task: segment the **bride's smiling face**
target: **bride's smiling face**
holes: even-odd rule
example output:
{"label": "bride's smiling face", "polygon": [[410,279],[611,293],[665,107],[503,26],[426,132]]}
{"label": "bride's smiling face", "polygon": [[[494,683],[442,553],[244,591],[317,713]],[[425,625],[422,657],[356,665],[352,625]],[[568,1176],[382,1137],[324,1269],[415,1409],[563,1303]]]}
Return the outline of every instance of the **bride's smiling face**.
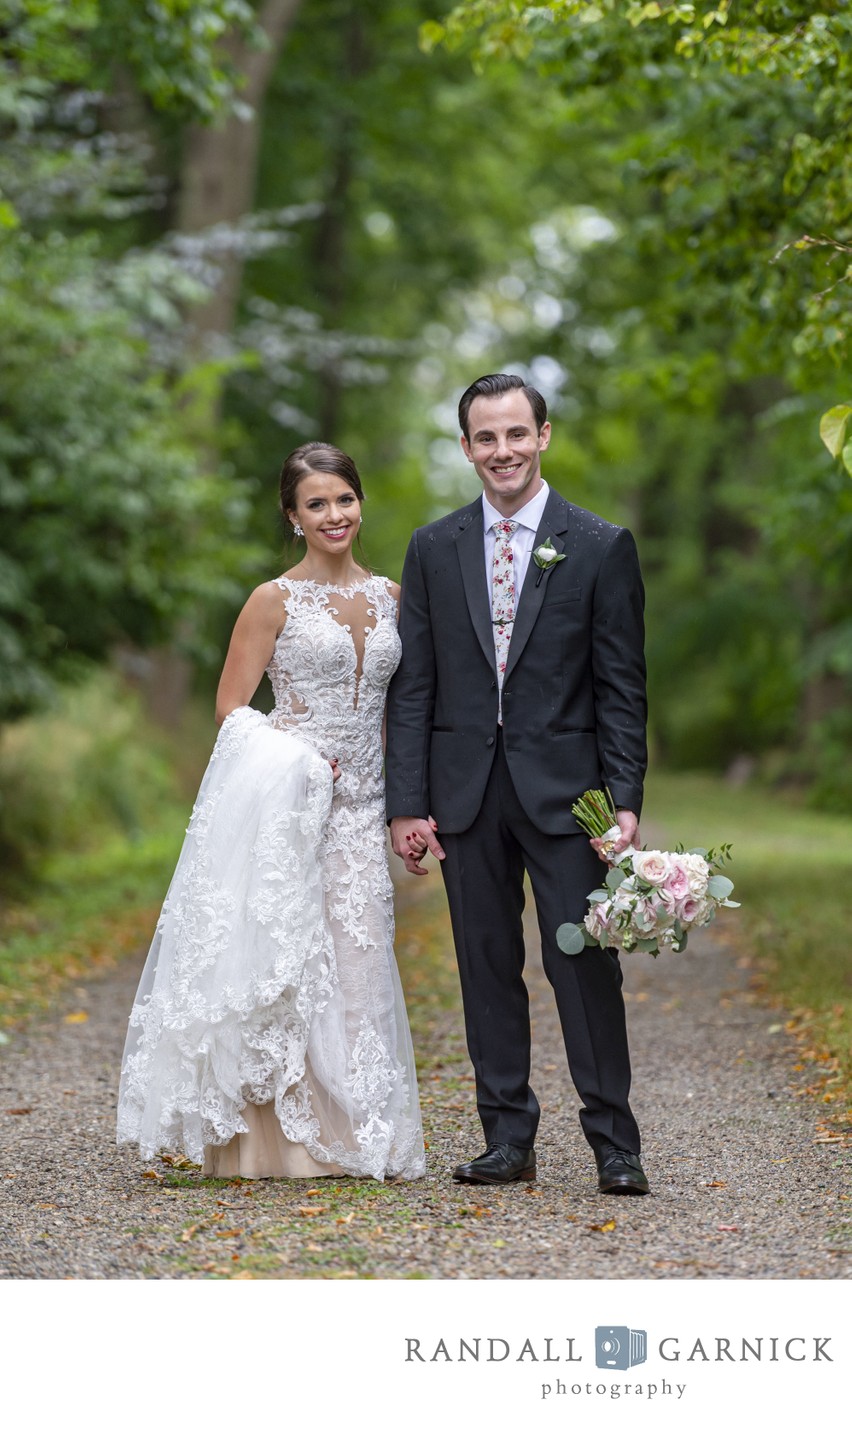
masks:
{"label": "bride's smiling face", "polygon": [[346,481],[335,475],[322,472],[311,472],[300,479],[296,493],[296,508],[287,512],[291,522],[301,524],[307,546],[328,554],[345,552],[351,548],[361,523],[361,506],[356,494]]}

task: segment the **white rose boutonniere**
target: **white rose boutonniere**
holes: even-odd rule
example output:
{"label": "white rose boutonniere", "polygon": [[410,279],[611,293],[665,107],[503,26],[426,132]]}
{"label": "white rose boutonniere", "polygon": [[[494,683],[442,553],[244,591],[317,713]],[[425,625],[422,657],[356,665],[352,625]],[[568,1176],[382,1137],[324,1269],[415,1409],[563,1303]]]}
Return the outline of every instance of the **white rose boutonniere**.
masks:
{"label": "white rose boutonniere", "polygon": [[540,583],[545,573],[559,562],[563,561],[566,556],[558,552],[552,539],[548,538],[533,551],[532,557],[539,571],[536,581],[536,587]]}

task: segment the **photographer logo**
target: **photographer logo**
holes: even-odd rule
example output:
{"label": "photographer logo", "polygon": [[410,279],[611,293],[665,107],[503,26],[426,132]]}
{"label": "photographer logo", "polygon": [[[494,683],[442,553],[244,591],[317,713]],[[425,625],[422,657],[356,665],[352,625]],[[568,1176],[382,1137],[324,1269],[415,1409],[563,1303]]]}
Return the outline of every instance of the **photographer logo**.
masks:
{"label": "photographer logo", "polygon": [[643,1330],[636,1330],[618,1326],[596,1327],[595,1332],[595,1353],[596,1365],[599,1369],[618,1370],[625,1370],[645,1362],[647,1358],[647,1333]]}

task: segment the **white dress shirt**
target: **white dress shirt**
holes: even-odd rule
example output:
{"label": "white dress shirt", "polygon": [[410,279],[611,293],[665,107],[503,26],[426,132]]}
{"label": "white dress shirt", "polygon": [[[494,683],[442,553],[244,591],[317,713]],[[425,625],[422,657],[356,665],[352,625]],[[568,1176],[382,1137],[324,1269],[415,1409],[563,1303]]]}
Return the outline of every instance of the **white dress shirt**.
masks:
{"label": "white dress shirt", "polygon": [[[510,517],[518,526],[511,537],[516,600],[516,608],[529,564],[537,531],[541,522],[549,491],[548,485],[542,479],[542,486],[535,497]],[[484,547],[489,596],[491,596],[491,577],[496,538],[493,528],[494,522],[503,521],[506,517],[498,512],[483,493],[482,498],[484,530]]]}

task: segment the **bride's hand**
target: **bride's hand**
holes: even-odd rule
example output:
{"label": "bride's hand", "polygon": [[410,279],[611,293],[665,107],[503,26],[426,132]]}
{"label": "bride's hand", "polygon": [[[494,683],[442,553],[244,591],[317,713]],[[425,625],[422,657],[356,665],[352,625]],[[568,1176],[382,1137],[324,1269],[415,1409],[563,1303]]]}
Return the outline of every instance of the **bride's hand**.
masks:
{"label": "bride's hand", "polygon": [[337,758],[332,758],[328,760],[332,770],[333,782],[336,782],[341,776],[341,770],[339,766]]}
{"label": "bride's hand", "polygon": [[392,846],[394,851],[403,861],[408,872],[419,875],[425,875],[430,871],[420,865],[428,849],[441,861],[446,856],[437,839],[437,824],[431,816],[427,819],[397,817],[392,820],[390,826]]}

